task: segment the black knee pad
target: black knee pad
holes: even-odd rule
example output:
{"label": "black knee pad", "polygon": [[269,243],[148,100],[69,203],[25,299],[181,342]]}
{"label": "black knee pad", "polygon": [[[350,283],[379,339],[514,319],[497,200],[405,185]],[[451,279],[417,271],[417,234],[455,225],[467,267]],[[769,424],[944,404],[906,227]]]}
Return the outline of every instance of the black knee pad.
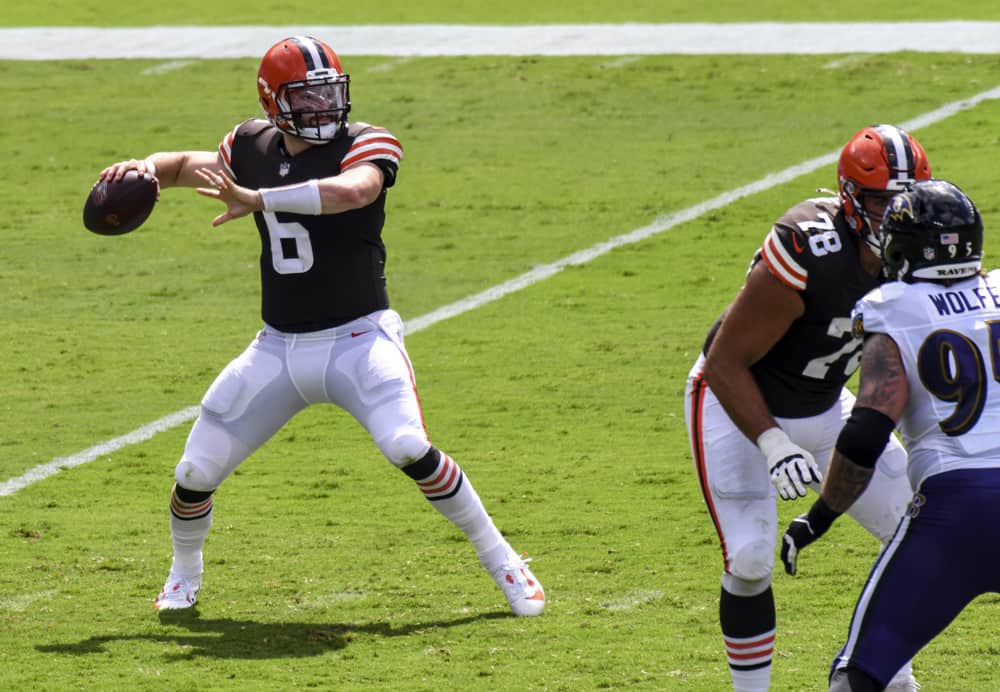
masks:
{"label": "black knee pad", "polygon": [[428,478],[437,468],[440,461],[440,452],[432,445],[427,453],[420,459],[402,468],[402,471],[412,479],[418,481]]}
{"label": "black knee pad", "polygon": [[192,504],[202,502],[212,496],[215,490],[207,491],[201,491],[189,490],[175,483],[174,492],[178,499],[187,504]]}

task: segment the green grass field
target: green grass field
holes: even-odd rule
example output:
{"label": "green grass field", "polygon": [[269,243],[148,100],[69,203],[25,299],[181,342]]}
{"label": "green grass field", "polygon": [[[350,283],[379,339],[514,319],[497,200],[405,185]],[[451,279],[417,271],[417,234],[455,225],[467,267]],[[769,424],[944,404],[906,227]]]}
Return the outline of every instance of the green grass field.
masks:
{"label": "green grass field", "polygon": [[877,6],[863,0],[843,0],[837,3],[798,3],[787,0],[760,0],[751,4],[740,0],[717,0],[711,3],[692,3],[681,0],[589,0],[584,4],[570,0],[535,2],[528,0],[508,0],[502,3],[485,3],[472,0],[437,0],[415,3],[405,0],[381,0],[376,8],[364,3],[343,3],[327,7],[303,0],[287,0],[281,3],[258,3],[249,12],[247,4],[238,0],[175,0],[169,3],[156,3],[146,0],[112,7],[94,0],[45,0],[35,4],[12,3],[0,10],[0,26],[144,26],[161,24],[182,25],[339,25],[411,23],[478,24],[516,25],[520,24],[601,23],[646,22],[655,23],[678,22],[833,21],[1000,20],[1000,10],[992,0],[964,0],[960,9],[934,0],[913,0],[907,3],[887,3]]}
{"label": "green grass field", "polygon": [[[515,619],[467,544],[385,460],[348,415],[330,407],[307,410],[247,462],[217,493],[215,524],[207,542],[205,584],[197,612],[160,618],[150,606],[170,564],[167,495],[188,428],[185,424],[0,498],[0,690],[358,690],[727,690],[729,681],[716,620],[721,558],[693,473],[681,406],[684,380],[709,325],[737,291],[749,259],[775,217],[794,202],[836,182],[832,166],[751,196],[412,335],[408,342],[432,439],[460,462],[514,547],[529,552],[550,599],[543,618]],[[1000,85],[1000,56],[903,54],[837,59],[832,56],[770,56],[505,58],[349,59],[355,118],[390,127],[407,151],[388,205],[389,283],[394,307],[410,319],[834,149],[871,122],[900,122]],[[216,207],[190,190],[167,190],[147,224],[129,236],[103,239],[82,229],[81,204],[102,166],[163,149],[212,149],[233,125],[256,114],[254,60],[209,60],[157,73],[158,60],[0,62],[7,121],[0,135],[8,173],[0,183],[1,294],[0,330],[0,483],[196,404],[216,373],[251,340],[259,324],[256,232],[249,220],[211,229]],[[775,574],[779,626],[773,690],[821,690],[877,545],[846,520],[803,557],[798,578]],[[988,101],[917,132],[937,175],[958,182],[979,204],[988,228],[1000,221],[1000,102]],[[388,3],[378,16],[347,7],[336,23],[747,20],[750,7],[688,10],[679,3],[595,3],[592,11],[555,3],[502,17],[464,2],[437,2],[418,12],[410,3]],[[999,598],[983,598],[917,657],[914,669],[926,692],[1000,691]],[[0,11],[0,25],[230,23],[235,2],[120,8],[106,18],[96,3],[54,3]],[[762,4],[758,18],[810,20],[799,4]],[[866,12],[848,2],[849,19],[900,19],[899,7]],[[945,19],[948,7],[918,1],[907,17]],[[993,4],[970,3],[962,19],[1000,19]],[[289,23],[276,7],[263,10],[253,23]],[[780,508],[786,520],[808,507],[802,502]],[[996,263],[987,234],[987,265]]]}

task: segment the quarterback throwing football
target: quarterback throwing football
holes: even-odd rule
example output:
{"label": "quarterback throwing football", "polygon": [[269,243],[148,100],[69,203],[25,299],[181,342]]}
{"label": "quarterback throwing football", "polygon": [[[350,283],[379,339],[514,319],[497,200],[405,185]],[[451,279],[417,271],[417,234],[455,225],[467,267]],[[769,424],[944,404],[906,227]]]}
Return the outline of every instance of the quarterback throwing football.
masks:
{"label": "quarterback throwing football", "polygon": [[381,237],[387,190],[394,185],[403,151],[399,140],[385,128],[349,120],[349,79],[332,47],[311,37],[295,36],[278,41],[264,54],[257,77],[259,100],[268,119],[244,121],[223,137],[217,151],[157,152],[143,159],[118,162],[101,171],[101,179],[120,179],[129,169],[157,178],[161,187],[187,186],[226,205],[226,210],[212,221],[215,226],[252,214],[261,240],[260,269],[263,327],[247,348],[224,369],[206,393],[177,468],[169,507],[174,560],[162,591],[155,600],[156,609],[181,609],[195,605],[202,582],[202,547],[212,522],[214,492],[233,470],[301,410],[313,404],[332,403],[349,412],[368,432],[384,456],[410,478],[433,506],[471,539],[483,566],[501,588],[515,615],[541,615],[546,595],[524,560],[500,534],[458,463],[429,442],[399,315],[390,308],[384,273],[386,250]]}

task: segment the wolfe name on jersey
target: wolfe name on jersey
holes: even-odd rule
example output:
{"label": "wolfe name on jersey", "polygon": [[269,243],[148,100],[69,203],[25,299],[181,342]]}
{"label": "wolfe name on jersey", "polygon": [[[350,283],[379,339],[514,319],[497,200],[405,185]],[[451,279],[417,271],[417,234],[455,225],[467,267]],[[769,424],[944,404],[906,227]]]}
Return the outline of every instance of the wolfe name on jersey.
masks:
{"label": "wolfe name on jersey", "polygon": [[987,468],[1000,467],[1000,288],[1000,271],[994,270],[986,276],[976,276],[951,285],[917,282],[912,284],[888,283],[859,300],[855,312],[855,328],[859,333],[888,333],[899,349],[909,383],[910,398],[906,416],[898,427],[909,454],[909,475],[914,488],[931,475],[960,468]]}
{"label": "wolfe name on jersey", "polygon": [[385,275],[386,250],[381,235],[385,217],[386,189],[394,184],[402,152],[400,143],[388,130],[363,123],[351,123],[345,133],[325,145],[311,147],[291,157],[285,149],[281,132],[265,120],[253,119],[236,126],[218,146],[224,162],[236,183],[252,189],[283,186],[336,175],[348,167],[364,160],[373,163],[383,171],[386,182],[380,195],[370,206],[337,214],[304,215],[281,212],[255,212],[253,216],[262,242],[260,259],[262,318],[269,325],[286,332],[314,331],[336,326],[389,306]]}
{"label": "wolfe name on jersey", "polygon": [[[805,306],[805,313],[792,323],[787,332],[751,369],[772,414],[779,417],[796,418],[816,415],[828,409],[838,400],[842,387],[859,365],[862,342],[852,334],[851,314],[856,300],[878,285],[878,279],[865,272],[858,259],[860,238],[848,226],[841,213],[839,199],[830,197],[806,200],[793,207],[777,221],[752,259],[750,268],[763,261],[777,279],[799,292]],[[704,348],[706,354],[725,313],[709,332]]]}

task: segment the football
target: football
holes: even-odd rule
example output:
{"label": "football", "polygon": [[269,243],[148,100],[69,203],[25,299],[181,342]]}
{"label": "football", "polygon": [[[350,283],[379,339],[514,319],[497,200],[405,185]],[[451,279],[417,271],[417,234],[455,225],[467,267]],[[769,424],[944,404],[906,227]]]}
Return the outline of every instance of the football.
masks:
{"label": "football", "polygon": [[129,170],[119,181],[100,180],[91,190],[86,200],[83,211],[83,223],[88,230],[101,235],[119,235],[133,231],[145,222],[155,206],[157,195],[157,183],[150,175],[140,177],[136,170]]}

